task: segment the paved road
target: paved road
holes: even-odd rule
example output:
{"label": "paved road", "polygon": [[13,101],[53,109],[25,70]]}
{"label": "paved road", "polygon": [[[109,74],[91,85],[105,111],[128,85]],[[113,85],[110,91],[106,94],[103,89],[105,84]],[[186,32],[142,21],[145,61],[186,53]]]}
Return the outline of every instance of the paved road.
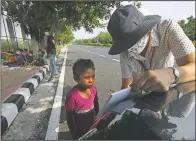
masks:
{"label": "paved road", "polygon": [[[58,81],[50,82],[46,82],[48,78],[45,78],[44,80],[37,89],[34,94],[23,108],[9,129],[2,137],[3,140],[31,140],[29,139],[38,140],[44,140],[46,135],[47,128],[49,123],[50,116],[54,99],[56,93],[55,92],[57,87]],[[120,75],[119,56],[111,56],[107,54],[109,48],[103,48],[93,47],[87,46],[71,45],[68,49],[66,65],[64,80],[64,93],[62,101],[64,105],[64,98],[66,94],[70,89],[72,87],[77,83],[73,80],[72,69],[73,64],[77,58],[88,58],[93,60],[95,64],[96,70],[96,82],[95,84],[98,90],[100,108],[102,108],[104,103],[112,92],[116,91],[120,89],[121,79]],[[59,125],[55,130],[58,134],[58,140],[64,140],[71,139],[69,131],[66,123],[65,112],[62,104]],[[58,69],[60,73],[63,58],[59,58],[58,62],[59,64]]]}
{"label": "paved road", "polygon": [[27,80],[34,74],[35,74],[36,71],[39,70],[39,67],[31,67],[25,68],[27,67],[22,68],[24,67],[21,67],[17,68],[8,68],[8,69],[6,68],[1,70],[1,100],[3,101],[11,95],[9,94],[11,94],[15,91]]}

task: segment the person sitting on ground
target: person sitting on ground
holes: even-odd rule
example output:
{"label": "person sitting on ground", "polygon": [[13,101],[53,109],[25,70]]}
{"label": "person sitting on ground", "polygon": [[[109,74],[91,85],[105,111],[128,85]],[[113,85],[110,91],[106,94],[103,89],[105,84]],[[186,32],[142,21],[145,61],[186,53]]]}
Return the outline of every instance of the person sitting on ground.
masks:
{"label": "person sitting on ground", "polygon": [[22,53],[23,55],[27,56],[28,54],[28,50],[26,49],[24,49]]}
{"label": "person sitting on ground", "polygon": [[23,53],[24,57],[28,63],[32,62],[33,58],[32,60],[32,54],[29,53],[27,49],[24,49],[22,55]]}
{"label": "person sitting on ground", "polygon": [[33,61],[33,55],[32,51],[30,52],[29,53],[27,49],[23,49],[26,51],[23,53],[27,55],[25,55],[29,64],[30,63]]}
{"label": "person sitting on ground", "polygon": [[46,62],[45,52],[43,51],[38,52],[40,53],[41,52],[41,54],[39,54],[39,57],[36,61],[35,64],[37,66],[43,66],[47,63]]}
{"label": "person sitting on ground", "polygon": [[73,68],[73,77],[74,79],[78,84],[72,88],[72,89],[67,95],[67,97],[65,103],[66,114],[68,126],[71,132],[72,136],[73,139],[77,139],[86,133],[90,127],[93,123],[95,116],[99,111],[99,106],[98,101],[97,90],[95,86],[94,87],[95,77],[95,66],[93,62],[89,59],[78,59],[74,64],[72,70]]}
{"label": "person sitting on ground", "polygon": [[42,59],[46,64],[46,56],[45,53],[46,55],[45,51],[42,51]]}
{"label": "person sitting on ground", "polygon": [[21,49],[17,49],[15,54],[16,56],[16,61],[18,66],[24,65],[25,63],[25,59],[23,55],[22,54],[23,50]]}

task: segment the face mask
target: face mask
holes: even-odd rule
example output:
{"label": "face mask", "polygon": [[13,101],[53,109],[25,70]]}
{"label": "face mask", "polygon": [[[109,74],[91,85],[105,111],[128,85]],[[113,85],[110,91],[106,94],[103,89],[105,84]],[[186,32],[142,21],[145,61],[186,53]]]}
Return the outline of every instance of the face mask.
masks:
{"label": "face mask", "polygon": [[148,42],[149,36],[148,34],[141,38],[135,45],[134,45],[129,49],[128,50],[128,56],[131,57],[135,57],[133,58],[138,59],[142,57],[143,56],[139,55],[144,49],[146,46]]}
{"label": "face mask", "polygon": [[45,35],[49,35],[49,32],[45,32]]}
{"label": "face mask", "polygon": [[21,52],[20,51],[16,51],[16,54],[21,54]]}

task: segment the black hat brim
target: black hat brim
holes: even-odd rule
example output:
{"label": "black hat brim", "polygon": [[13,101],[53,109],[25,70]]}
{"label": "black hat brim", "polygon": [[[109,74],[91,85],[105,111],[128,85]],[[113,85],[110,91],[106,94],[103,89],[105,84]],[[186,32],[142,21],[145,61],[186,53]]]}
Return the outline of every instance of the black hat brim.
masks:
{"label": "black hat brim", "polygon": [[130,48],[135,44],[146,34],[153,28],[153,26],[159,22],[160,22],[161,18],[160,16],[156,15],[152,15],[148,16],[145,16],[144,22],[136,28],[133,32],[129,33],[124,36],[122,36],[115,40],[113,44],[108,53],[108,54],[112,55],[116,55],[121,53],[129,49]]}

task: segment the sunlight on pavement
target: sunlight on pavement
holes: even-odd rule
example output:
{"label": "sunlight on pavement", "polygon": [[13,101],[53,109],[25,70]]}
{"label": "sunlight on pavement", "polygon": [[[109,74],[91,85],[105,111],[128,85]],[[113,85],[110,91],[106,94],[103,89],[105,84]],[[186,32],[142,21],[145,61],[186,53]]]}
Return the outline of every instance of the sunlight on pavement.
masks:
{"label": "sunlight on pavement", "polygon": [[48,97],[40,99],[40,102],[44,102],[51,101],[53,98],[53,96],[49,96],[51,97]]}
{"label": "sunlight on pavement", "polygon": [[30,108],[32,107],[25,109],[32,114],[44,112],[43,111],[48,108],[45,106],[43,106],[39,108]]}

